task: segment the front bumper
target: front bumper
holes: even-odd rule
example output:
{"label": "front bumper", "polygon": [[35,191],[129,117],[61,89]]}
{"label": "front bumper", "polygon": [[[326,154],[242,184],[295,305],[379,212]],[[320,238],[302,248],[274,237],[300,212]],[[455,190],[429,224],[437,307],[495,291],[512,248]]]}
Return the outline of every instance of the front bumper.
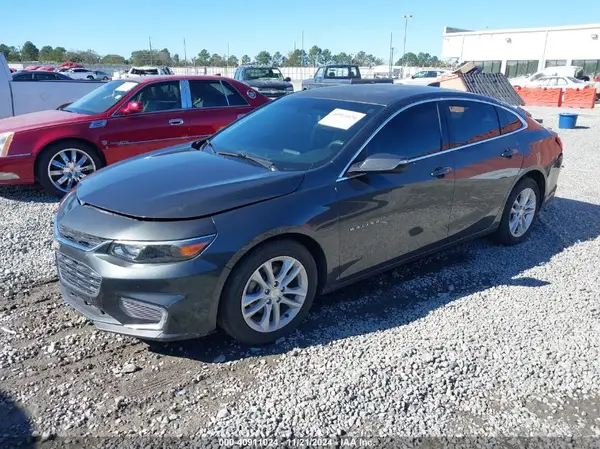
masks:
{"label": "front bumper", "polygon": [[98,329],[149,340],[166,341],[180,340],[199,337],[211,333],[216,328],[214,317],[216,284],[223,270],[200,257],[187,261],[168,264],[145,265],[126,263],[108,254],[100,248],[84,250],[67,241],[55,230],[55,254],[61,294],[68,304],[91,321]]}
{"label": "front bumper", "polygon": [[32,155],[24,155],[10,156],[0,157],[0,185],[13,184],[31,184],[35,182],[34,169],[35,157]]}

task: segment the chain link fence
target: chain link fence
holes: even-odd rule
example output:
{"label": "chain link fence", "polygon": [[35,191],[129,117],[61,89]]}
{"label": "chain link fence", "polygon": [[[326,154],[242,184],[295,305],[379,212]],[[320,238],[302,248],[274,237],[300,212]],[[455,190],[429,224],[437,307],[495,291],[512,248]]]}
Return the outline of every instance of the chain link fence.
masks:
{"label": "chain link fence", "polygon": [[[237,67],[231,66],[216,67],[212,66],[187,66],[183,67],[171,67],[171,70],[178,75],[215,75],[219,74],[225,77],[233,77]],[[295,81],[312,78],[317,70],[316,67],[279,67],[284,77],[288,77]],[[130,65],[87,64],[86,67],[91,70],[101,71],[113,76],[114,72],[126,72],[132,67]],[[388,66],[380,66],[376,67],[359,67],[360,71],[363,78],[385,77],[389,77],[389,70]],[[393,77],[400,79],[409,77],[418,71],[427,70],[439,70],[439,68],[415,67],[405,67],[393,66]],[[9,63],[10,67],[18,70],[30,67],[56,67],[60,64],[35,62],[24,62],[20,63]]]}

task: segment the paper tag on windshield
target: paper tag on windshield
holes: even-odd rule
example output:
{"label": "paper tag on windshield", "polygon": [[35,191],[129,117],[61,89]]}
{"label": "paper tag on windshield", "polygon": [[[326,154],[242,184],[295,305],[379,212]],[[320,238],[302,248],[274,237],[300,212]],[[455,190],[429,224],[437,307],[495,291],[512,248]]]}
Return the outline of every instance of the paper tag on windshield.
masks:
{"label": "paper tag on windshield", "polygon": [[366,114],[354,111],[336,108],[317,123],[321,125],[340,129],[347,130],[363,118]]}
{"label": "paper tag on windshield", "polygon": [[119,86],[114,90],[119,91],[126,92],[130,90],[138,84],[139,83],[133,82],[125,82],[121,85]]}

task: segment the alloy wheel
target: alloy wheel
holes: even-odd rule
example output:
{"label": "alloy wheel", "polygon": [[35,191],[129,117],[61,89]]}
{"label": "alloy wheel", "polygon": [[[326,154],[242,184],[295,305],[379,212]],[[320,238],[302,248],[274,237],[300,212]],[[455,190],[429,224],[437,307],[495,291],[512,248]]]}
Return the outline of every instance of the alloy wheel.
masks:
{"label": "alloy wheel", "polygon": [[51,160],[48,166],[48,176],[54,186],[59,190],[63,192],[68,192],[87,175],[96,171],[96,165],[92,157],[82,149],[70,148],[59,151]]}
{"label": "alloy wheel", "polygon": [[263,264],[255,271],[247,282],[243,291],[241,303],[242,314],[245,322],[250,328],[260,333],[273,332],[283,328],[291,322],[300,311],[307,297],[309,284],[307,270],[298,260],[292,257],[286,256],[273,258]]}
{"label": "alloy wheel", "polygon": [[510,233],[516,238],[523,236],[527,231],[531,225],[535,216],[537,204],[536,195],[534,191],[530,188],[526,188],[518,194],[510,210],[509,225]]}

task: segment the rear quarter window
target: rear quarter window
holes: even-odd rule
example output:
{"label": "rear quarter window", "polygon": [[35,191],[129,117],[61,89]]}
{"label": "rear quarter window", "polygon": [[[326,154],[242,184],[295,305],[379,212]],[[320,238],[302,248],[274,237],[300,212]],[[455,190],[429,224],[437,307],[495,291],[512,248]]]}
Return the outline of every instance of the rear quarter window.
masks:
{"label": "rear quarter window", "polygon": [[500,130],[501,134],[507,134],[518,130],[522,128],[523,124],[520,118],[516,114],[509,111],[505,109],[500,107],[496,107],[498,115],[500,126]]}

